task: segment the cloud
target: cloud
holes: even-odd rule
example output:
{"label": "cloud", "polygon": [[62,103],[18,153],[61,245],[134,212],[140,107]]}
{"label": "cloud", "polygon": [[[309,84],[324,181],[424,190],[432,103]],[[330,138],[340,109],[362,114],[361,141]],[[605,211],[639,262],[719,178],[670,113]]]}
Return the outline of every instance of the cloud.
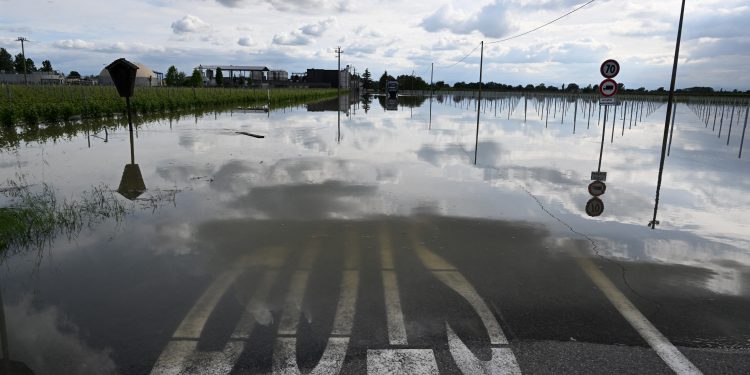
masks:
{"label": "cloud", "polygon": [[297,45],[295,46],[303,45],[307,45],[311,44],[313,40],[299,31],[296,30],[290,33],[285,32],[278,34],[274,35],[273,39],[273,43],[281,45]]}
{"label": "cloud", "polygon": [[300,28],[300,30],[303,34],[311,36],[320,36],[332,26],[336,21],[335,17],[330,17],[325,20],[320,21],[314,24],[305,25]]}
{"label": "cloud", "polygon": [[94,48],[94,43],[89,42],[79,39],[68,39],[66,40],[61,40],[51,43],[54,47],[62,49],[87,49],[89,50]]}
{"label": "cloud", "polygon": [[479,32],[488,37],[498,38],[504,36],[511,30],[507,5],[500,0],[496,0],[495,2],[485,6],[475,13],[470,15],[467,15],[460,11],[455,10],[451,5],[441,7],[436,12],[422,20],[420,24],[427,32],[437,32],[443,30],[447,30],[457,34],[469,34],[475,31]]}
{"label": "cloud", "polygon": [[171,24],[171,27],[174,33],[177,34],[193,33],[205,30],[207,29],[209,25],[196,16],[190,15],[188,14],[181,19],[176,21]]}
{"label": "cloud", "polygon": [[370,30],[365,26],[364,25],[357,27],[355,30],[355,34],[358,36],[368,38],[378,38],[383,37],[382,33],[376,30]]}
{"label": "cloud", "polygon": [[447,38],[443,37],[436,42],[430,46],[430,50],[435,51],[448,51],[459,50],[467,45],[475,44],[473,40],[471,41],[465,38]]}
{"label": "cloud", "polygon": [[232,8],[236,8],[243,7],[244,5],[248,3],[248,1],[244,0],[217,0],[217,2],[224,6]]}
{"label": "cloud", "polygon": [[298,29],[288,33],[285,32],[274,35],[273,39],[273,43],[281,45],[308,45],[313,43],[315,41],[311,38],[320,36],[333,25],[336,21],[334,17],[330,17],[326,19],[312,24],[304,25]]}
{"label": "cloud", "polygon": [[79,39],[68,39],[66,40],[61,40],[50,43],[53,47],[64,50],[70,50],[87,51],[105,53],[143,53],[162,52],[166,50],[166,48],[162,46],[155,46],[142,43],[126,43],[122,42],[108,43],[98,43],[86,41]]}
{"label": "cloud", "polygon": [[344,53],[356,56],[361,56],[371,54],[377,50],[378,46],[371,44],[358,44],[354,43],[344,48]]}
{"label": "cloud", "polygon": [[240,37],[237,42],[238,45],[246,47],[253,46],[254,44],[253,40],[249,37]]}
{"label": "cloud", "polygon": [[27,33],[32,33],[32,29],[28,27],[19,27],[3,25],[0,25],[0,31],[5,31],[15,33],[24,33],[29,34]]}
{"label": "cloud", "polygon": [[9,330],[8,334],[9,346],[13,351],[14,359],[25,363],[37,373],[60,373],[91,374],[116,373],[116,366],[111,355],[111,350],[91,347],[82,339],[82,335],[78,327],[68,320],[57,307],[46,307],[40,310],[34,306],[30,297],[26,297],[16,305],[9,305],[5,307]]}
{"label": "cloud", "polygon": [[255,5],[259,3],[265,3],[280,11],[305,12],[328,12],[328,11],[343,12],[350,11],[351,5],[349,0],[254,0],[216,0],[222,5],[232,8],[238,8]]}

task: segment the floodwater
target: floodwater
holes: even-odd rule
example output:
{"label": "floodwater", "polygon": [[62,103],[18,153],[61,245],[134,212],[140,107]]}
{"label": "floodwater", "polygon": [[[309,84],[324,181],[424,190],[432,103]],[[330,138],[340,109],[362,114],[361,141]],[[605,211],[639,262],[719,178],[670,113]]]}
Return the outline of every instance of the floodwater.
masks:
{"label": "floodwater", "polygon": [[[410,97],[331,101],[259,113],[239,110],[146,122],[135,130],[131,149],[140,174],[132,172],[130,136],[126,128],[40,141],[29,140],[0,151],[0,181],[21,180],[33,191],[47,183],[59,201],[77,201],[93,188],[110,192],[126,211],[46,237],[43,242],[6,249],[0,276],[9,358],[39,374],[316,373],[377,374],[466,373],[750,373],[750,163],[737,157],[740,139],[737,122],[729,146],[684,103],[677,107],[675,133],[665,166],[656,229],[651,229],[666,105],[636,101],[607,118],[600,169],[607,172],[602,215],[586,215],[591,172],[598,169],[604,114],[586,104],[549,100],[547,108],[535,98],[499,96],[483,101],[478,136],[475,99],[444,94],[433,99]],[[13,204],[7,193],[0,203]]]}

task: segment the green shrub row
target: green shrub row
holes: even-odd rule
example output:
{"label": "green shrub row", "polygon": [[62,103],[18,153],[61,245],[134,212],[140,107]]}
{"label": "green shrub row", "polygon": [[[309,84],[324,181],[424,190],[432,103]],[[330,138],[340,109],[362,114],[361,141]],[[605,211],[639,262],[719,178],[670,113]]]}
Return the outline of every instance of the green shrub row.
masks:
{"label": "green shrub row", "polygon": [[[3,126],[47,124],[59,123],[76,118],[100,118],[124,114],[126,110],[125,100],[119,96],[113,86],[37,86],[3,85],[0,89],[0,122]],[[248,106],[266,104],[269,100],[272,107],[284,106],[288,104],[334,97],[337,90],[327,89],[254,89],[159,87],[137,87],[131,101],[132,110],[138,114],[165,113],[188,109],[204,109],[234,105]]]}

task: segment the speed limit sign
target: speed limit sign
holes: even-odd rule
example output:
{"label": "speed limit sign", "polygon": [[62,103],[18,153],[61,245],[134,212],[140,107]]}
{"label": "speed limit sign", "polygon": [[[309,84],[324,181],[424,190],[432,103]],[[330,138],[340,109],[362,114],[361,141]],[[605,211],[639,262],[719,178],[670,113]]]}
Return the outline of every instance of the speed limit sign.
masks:
{"label": "speed limit sign", "polygon": [[620,65],[616,60],[612,59],[608,59],[601,64],[600,71],[601,75],[606,78],[613,78],[618,75],[620,69]]}

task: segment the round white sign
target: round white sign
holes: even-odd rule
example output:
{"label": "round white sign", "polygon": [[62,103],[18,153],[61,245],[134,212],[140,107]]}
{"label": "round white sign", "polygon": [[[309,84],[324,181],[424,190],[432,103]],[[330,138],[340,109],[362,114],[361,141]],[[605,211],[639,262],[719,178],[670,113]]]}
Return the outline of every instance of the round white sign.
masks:
{"label": "round white sign", "polygon": [[616,60],[612,59],[608,59],[601,64],[600,71],[601,75],[606,78],[613,78],[618,75],[620,69],[620,65]]}

